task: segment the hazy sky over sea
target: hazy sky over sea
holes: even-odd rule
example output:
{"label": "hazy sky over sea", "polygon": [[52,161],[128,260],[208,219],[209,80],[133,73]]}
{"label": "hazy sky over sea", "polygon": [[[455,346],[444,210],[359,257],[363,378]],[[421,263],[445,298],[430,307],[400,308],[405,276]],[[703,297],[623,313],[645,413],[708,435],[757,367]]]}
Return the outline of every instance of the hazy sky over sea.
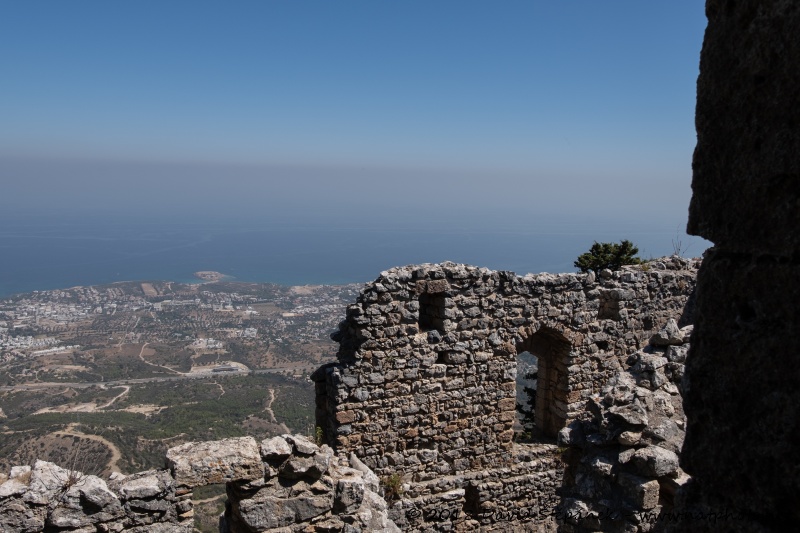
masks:
{"label": "hazy sky over sea", "polygon": [[645,218],[672,228],[684,225],[690,192],[696,78],[705,20],[702,1],[468,1],[149,1],[83,1],[5,2],[0,17],[0,211],[31,216],[47,212],[256,218],[263,214],[302,219],[361,220],[389,227],[438,216],[451,225],[501,224],[535,215],[613,218],[634,225]]}

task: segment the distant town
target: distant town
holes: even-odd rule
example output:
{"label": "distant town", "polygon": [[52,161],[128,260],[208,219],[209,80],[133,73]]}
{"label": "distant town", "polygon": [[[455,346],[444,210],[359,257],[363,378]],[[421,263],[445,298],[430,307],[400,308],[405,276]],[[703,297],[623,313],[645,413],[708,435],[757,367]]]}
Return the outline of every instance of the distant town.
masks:
{"label": "distant town", "polygon": [[[0,300],[0,385],[48,381],[104,381],[98,378],[142,377],[154,373],[186,373],[215,367],[242,370],[286,368],[307,370],[335,353],[335,346],[328,337],[343,317],[347,303],[353,301],[360,285],[287,287],[278,285],[224,281],[225,277],[219,273],[200,272],[206,283],[190,284],[156,281],[132,282],[33,292]],[[133,352],[139,364],[125,364]]]}
{"label": "distant town", "polygon": [[[165,281],[130,282],[30,292],[0,299],[0,471],[40,459],[66,464],[78,454],[88,462],[82,471],[106,475],[114,471],[129,472],[161,466],[166,448],[185,442],[251,434],[261,439],[291,431],[314,435],[314,390],[308,375],[324,363],[334,359],[338,346],[329,336],[345,315],[345,306],[354,301],[361,285],[287,287],[273,284],[236,282],[219,273],[201,272],[198,283],[188,284]],[[194,508],[212,524],[220,512],[217,506],[225,492],[223,486],[213,489],[206,502]]]}

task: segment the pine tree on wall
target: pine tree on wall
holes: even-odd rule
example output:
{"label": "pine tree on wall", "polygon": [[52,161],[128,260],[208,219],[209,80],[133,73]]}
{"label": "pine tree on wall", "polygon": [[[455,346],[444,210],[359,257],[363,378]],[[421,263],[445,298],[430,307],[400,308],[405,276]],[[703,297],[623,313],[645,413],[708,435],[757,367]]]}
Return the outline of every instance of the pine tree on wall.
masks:
{"label": "pine tree on wall", "polygon": [[641,264],[642,260],[636,256],[639,250],[633,243],[627,240],[622,240],[619,244],[611,243],[599,243],[595,241],[589,252],[581,254],[574,263],[574,266],[578,268],[582,273],[587,273],[590,271],[597,273],[602,269],[619,270],[622,265],[630,265]]}

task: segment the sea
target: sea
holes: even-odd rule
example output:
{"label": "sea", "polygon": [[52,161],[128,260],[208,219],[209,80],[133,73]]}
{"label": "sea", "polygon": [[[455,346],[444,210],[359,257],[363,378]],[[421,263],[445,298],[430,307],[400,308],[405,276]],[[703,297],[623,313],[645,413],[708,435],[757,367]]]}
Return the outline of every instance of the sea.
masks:
{"label": "sea", "polygon": [[453,261],[520,273],[574,272],[575,257],[589,249],[593,242],[616,242],[625,238],[638,245],[642,258],[671,255],[677,249],[687,256],[700,256],[710,243],[684,234],[681,221],[656,222],[526,215],[517,214],[476,221],[428,217],[376,221],[343,216],[333,218],[315,217],[313,213],[299,213],[290,217],[181,216],[123,217],[107,212],[60,215],[0,214],[0,298],[26,292],[136,280],[197,281],[192,274],[198,271],[218,271],[236,280],[291,285],[363,283],[375,279],[383,270],[402,265]]}

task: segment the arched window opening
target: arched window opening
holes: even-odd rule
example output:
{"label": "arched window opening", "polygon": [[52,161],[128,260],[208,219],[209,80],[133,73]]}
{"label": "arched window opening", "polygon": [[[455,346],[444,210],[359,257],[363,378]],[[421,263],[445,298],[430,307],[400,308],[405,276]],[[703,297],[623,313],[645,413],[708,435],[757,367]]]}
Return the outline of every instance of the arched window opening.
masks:
{"label": "arched window opening", "polygon": [[[518,398],[531,396],[525,393],[524,387],[535,389],[535,399],[532,406],[533,416],[531,436],[536,437],[546,437],[555,438],[560,430],[565,426],[568,413],[568,362],[571,346],[568,340],[558,331],[544,327],[517,345],[518,361],[522,357],[532,360],[523,354],[527,353],[536,360],[535,387],[530,386],[531,378],[526,378],[518,369],[517,392]],[[523,394],[519,395],[521,387]]]}

